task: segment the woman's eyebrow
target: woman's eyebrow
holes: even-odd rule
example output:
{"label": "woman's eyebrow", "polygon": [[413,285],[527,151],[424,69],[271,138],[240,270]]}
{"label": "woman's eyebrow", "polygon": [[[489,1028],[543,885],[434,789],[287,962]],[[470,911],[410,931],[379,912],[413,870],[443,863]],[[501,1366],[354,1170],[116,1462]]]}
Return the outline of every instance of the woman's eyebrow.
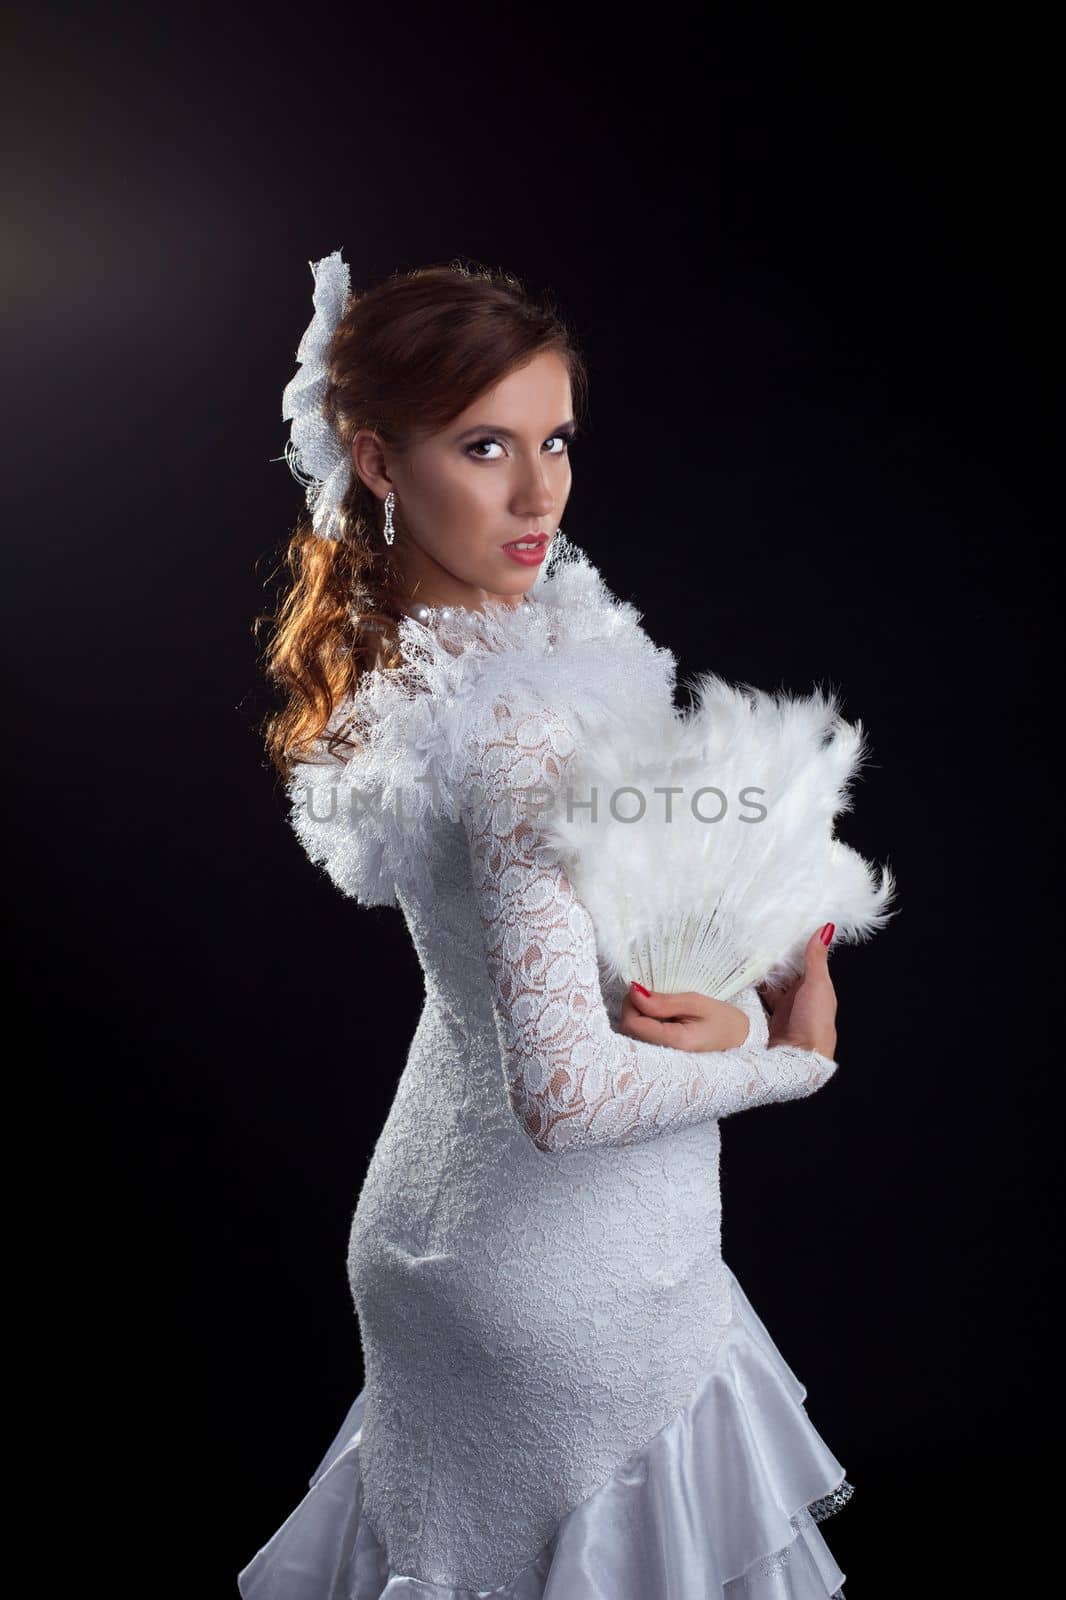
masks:
{"label": "woman's eyebrow", "polygon": [[[518,436],[514,431],[507,428],[486,424],[465,429],[456,439],[463,439],[474,433],[486,433],[515,440]],[[572,429],[576,426],[575,419],[570,418],[551,431],[546,437]]]}

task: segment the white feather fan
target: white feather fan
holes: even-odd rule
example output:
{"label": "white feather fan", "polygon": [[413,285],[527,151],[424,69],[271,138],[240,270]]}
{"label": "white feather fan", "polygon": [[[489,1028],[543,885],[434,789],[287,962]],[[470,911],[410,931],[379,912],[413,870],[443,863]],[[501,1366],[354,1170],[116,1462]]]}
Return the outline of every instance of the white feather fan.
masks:
{"label": "white feather fan", "polygon": [[596,926],[599,955],[607,976],[668,993],[695,991],[723,1000],[764,979],[775,986],[803,973],[805,944],[817,926],[835,923],[834,943],[862,941],[888,921],[895,880],[887,866],[878,873],[833,833],[834,818],[852,807],[847,787],[866,755],[862,726],[842,720],[834,697],[773,695],[746,685],[734,687],[710,672],[693,679],[694,705],[664,721],[636,709],[624,725],[585,727],[556,803],[538,814],[542,838],[557,853]]}

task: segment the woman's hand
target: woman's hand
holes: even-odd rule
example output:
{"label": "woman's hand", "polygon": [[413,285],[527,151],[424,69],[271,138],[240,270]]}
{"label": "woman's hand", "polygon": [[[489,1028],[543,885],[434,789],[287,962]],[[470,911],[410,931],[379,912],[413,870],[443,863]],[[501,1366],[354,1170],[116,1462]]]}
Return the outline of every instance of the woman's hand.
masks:
{"label": "woman's hand", "polygon": [[834,1059],[837,1043],[835,1020],[837,1005],[835,990],[828,971],[828,942],[823,942],[823,934],[832,939],[833,924],[827,924],[812,935],[805,947],[805,974],[786,985],[772,989],[764,985],[759,990],[769,1016],[769,1047],[780,1044],[791,1044],[802,1048],[815,1050],[830,1059]]}
{"label": "woman's hand", "polygon": [[740,1008],[695,992],[663,993],[655,991],[646,993],[631,985],[623,1001],[618,1031],[645,1042],[660,1044],[687,1051],[703,1051],[727,1049],[744,1042],[749,1032],[749,1019]]}
{"label": "woman's hand", "polygon": [[[632,984],[623,1001],[618,1031],[641,1040],[687,1051],[708,1051],[728,1049],[744,1043],[749,1033],[749,1020],[740,1008],[695,992],[645,994]],[[769,1012],[768,1048],[785,1043],[816,1051],[833,1060],[837,1041],[835,1022],[837,1000],[828,971],[828,948],[820,936],[827,930],[831,939],[832,926],[828,924],[811,935],[805,950],[804,976],[773,990],[763,985],[764,1003]]]}

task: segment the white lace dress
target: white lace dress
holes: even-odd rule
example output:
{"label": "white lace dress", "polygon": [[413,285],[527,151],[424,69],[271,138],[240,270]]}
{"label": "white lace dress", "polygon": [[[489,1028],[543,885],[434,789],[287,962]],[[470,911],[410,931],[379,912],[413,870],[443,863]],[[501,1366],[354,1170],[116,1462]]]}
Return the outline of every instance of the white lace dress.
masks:
{"label": "white lace dress", "polygon": [[244,1600],[546,1600],[828,1600],[845,1581],[818,1525],[849,1498],[853,1486],[803,1410],[806,1394],[720,1254],[719,1118],[769,1102],[812,1096],[837,1069],[817,1051],[767,1046],[766,1017],[753,988],[736,998],[751,1024],[743,1046],[700,1054],[639,1042],[614,1030],[622,995],[603,980],[592,921],[517,795],[534,786],[559,786],[588,719],[624,717],[635,695],[672,707],[676,666],[578,549],[559,534],[526,604],[401,624],[405,666],[369,674],[337,718],[354,726],[360,746],[345,764],[303,763],[292,776],[293,824],[309,855],[357,902],[401,910],[425,972],[425,999],[394,1100],[372,1156],[351,1225],[348,1271],[364,1354],[365,1381],[300,1503],[238,1576]]}

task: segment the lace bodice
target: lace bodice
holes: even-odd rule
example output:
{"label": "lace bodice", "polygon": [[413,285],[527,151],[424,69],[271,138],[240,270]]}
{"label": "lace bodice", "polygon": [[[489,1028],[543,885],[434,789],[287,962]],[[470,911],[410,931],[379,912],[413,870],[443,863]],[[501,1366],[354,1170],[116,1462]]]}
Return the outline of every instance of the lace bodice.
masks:
{"label": "lace bodice", "polygon": [[754,988],[745,989],[734,1001],[749,1018],[749,1037],[737,1048],[690,1053],[614,1032],[601,992],[593,924],[559,861],[538,837],[534,809],[525,803],[521,791],[539,789],[549,794],[562,783],[576,745],[564,714],[549,708],[515,710],[499,695],[493,708],[496,725],[471,742],[462,815],[468,835],[476,900],[484,932],[496,1023],[511,1107],[537,1148],[549,1154],[600,1145],[628,1145],[764,1103],[801,1098],[817,1091],[836,1071],[837,1063],[816,1051],[785,1045],[768,1046],[767,1018]]}

